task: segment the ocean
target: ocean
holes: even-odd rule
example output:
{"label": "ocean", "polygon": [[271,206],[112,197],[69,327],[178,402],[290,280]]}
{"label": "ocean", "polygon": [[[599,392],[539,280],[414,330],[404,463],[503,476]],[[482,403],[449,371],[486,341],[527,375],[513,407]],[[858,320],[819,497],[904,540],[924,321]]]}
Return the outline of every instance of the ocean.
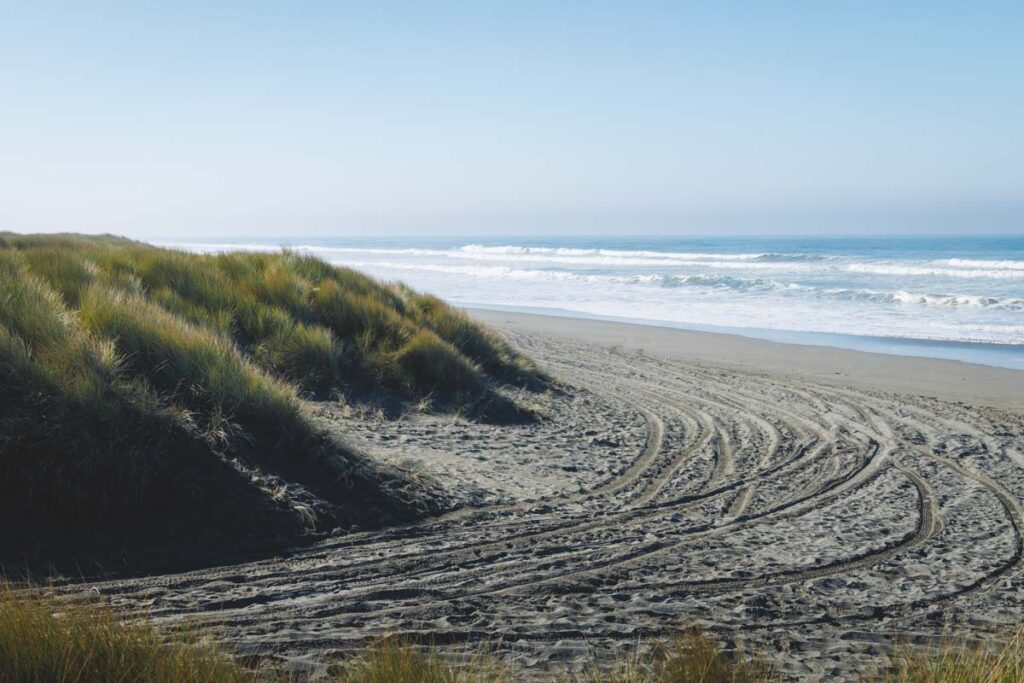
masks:
{"label": "ocean", "polygon": [[1024,369],[1024,237],[992,238],[866,238],[832,239],[780,238],[723,239],[602,237],[598,238],[509,238],[471,239],[463,238],[394,238],[282,239],[241,242],[166,242],[162,245],[206,252],[242,249],[273,250],[285,246],[389,280],[400,280],[459,305],[614,319],[702,330],[725,331],[786,342],[820,344],[874,351],[942,357]]}

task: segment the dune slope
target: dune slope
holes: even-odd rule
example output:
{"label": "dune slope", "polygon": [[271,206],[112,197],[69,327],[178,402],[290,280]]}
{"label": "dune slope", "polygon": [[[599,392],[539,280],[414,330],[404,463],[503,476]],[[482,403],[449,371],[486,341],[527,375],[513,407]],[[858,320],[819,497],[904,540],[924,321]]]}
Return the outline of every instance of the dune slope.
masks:
{"label": "dune slope", "polygon": [[66,558],[101,557],[106,564],[192,559],[229,550],[281,547],[310,532],[373,527],[411,519],[447,506],[405,471],[368,459],[345,444],[339,430],[314,421],[310,402],[337,403],[354,398],[400,405],[411,402],[488,421],[530,420],[530,416],[502,388],[544,386],[542,373],[494,334],[434,298],[292,253],[198,256],[107,237],[6,235],[0,233],[0,521],[0,559],[50,562]]}

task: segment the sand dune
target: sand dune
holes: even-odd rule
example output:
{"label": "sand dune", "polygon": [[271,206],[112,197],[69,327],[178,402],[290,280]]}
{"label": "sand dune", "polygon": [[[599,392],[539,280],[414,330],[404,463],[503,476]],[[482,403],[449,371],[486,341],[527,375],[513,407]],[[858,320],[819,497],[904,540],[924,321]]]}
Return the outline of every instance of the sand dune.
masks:
{"label": "sand dune", "polygon": [[1022,373],[949,363],[777,345],[737,338],[512,314],[482,313],[566,386],[540,399],[546,419],[537,424],[501,427],[416,415],[398,420],[357,420],[323,405],[320,418],[341,421],[356,448],[435,478],[460,509],[410,526],[334,538],[281,558],[182,574],[94,583],[90,586],[120,607],[148,610],[158,622],[209,625],[238,652],[272,654],[294,667],[313,668],[384,633],[424,639],[454,651],[488,639],[532,674],[574,665],[594,653],[615,654],[684,625],[700,624],[727,643],[761,651],[789,677],[833,680],[880,666],[894,634],[917,643],[950,631],[984,634],[1015,625],[1024,609],[1024,430]]}

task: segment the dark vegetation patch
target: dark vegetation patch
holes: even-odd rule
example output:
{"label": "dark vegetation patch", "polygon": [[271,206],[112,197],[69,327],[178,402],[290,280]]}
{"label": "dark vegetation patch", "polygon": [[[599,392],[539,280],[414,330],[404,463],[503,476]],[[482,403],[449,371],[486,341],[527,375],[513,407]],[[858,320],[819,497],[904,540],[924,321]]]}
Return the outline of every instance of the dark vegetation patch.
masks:
{"label": "dark vegetation patch", "polygon": [[0,559],[32,561],[91,556],[115,565],[197,560],[201,554],[278,548],[310,532],[376,526],[414,518],[436,506],[397,472],[362,458],[310,424],[299,397],[345,395],[384,400],[428,401],[438,410],[453,410],[488,421],[532,419],[499,386],[543,387],[545,378],[500,338],[437,299],[296,253],[193,255],[109,237],[0,235]]}

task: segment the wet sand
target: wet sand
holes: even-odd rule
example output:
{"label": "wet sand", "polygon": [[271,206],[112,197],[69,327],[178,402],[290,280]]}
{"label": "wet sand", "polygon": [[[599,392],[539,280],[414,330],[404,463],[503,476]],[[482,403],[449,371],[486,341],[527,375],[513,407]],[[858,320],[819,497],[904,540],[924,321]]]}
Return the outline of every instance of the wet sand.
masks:
{"label": "wet sand", "polygon": [[444,492],[452,511],[408,526],[335,537],[278,558],[181,574],[91,583],[88,587],[122,608],[146,610],[158,622],[211,626],[226,644],[239,653],[272,655],[291,668],[312,671],[386,633],[424,640],[454,654],[485,640],[519,665],[527,678],[575,668],[592,656],[615,656],[688,625],[701,625],[727,645],[760,652],[789,679],[851,680],[884,664],[894,637],[921,643],[950,632],[966,635],[1005,632],[1024,614],[1024,373],[961,363],[780,344],[726,335],[492,311],[472,312],[497,328],[559,380],[562,390],[522,397],[545,417],[534,425],[496,426],[413,412],[399,419],[353,412],[338,404],[310,405],[318,419],[339,429],[356,449],[392,463]]}
{"label": "wet sand", "polygon": [[825,346],[779,343],[737,335],[676,329],[664,327],[490,310],[474,309],[472,314],[482,321],[500,329],[558,335],[596,343],[661,354],[670,358],[731,364],[740,367],[764,369],[782,373],[801,373],[818,381],[836,381],[840,384],[861,388],[912,393],[1024,411],[1024,371],[949,360],[856,351]]}

